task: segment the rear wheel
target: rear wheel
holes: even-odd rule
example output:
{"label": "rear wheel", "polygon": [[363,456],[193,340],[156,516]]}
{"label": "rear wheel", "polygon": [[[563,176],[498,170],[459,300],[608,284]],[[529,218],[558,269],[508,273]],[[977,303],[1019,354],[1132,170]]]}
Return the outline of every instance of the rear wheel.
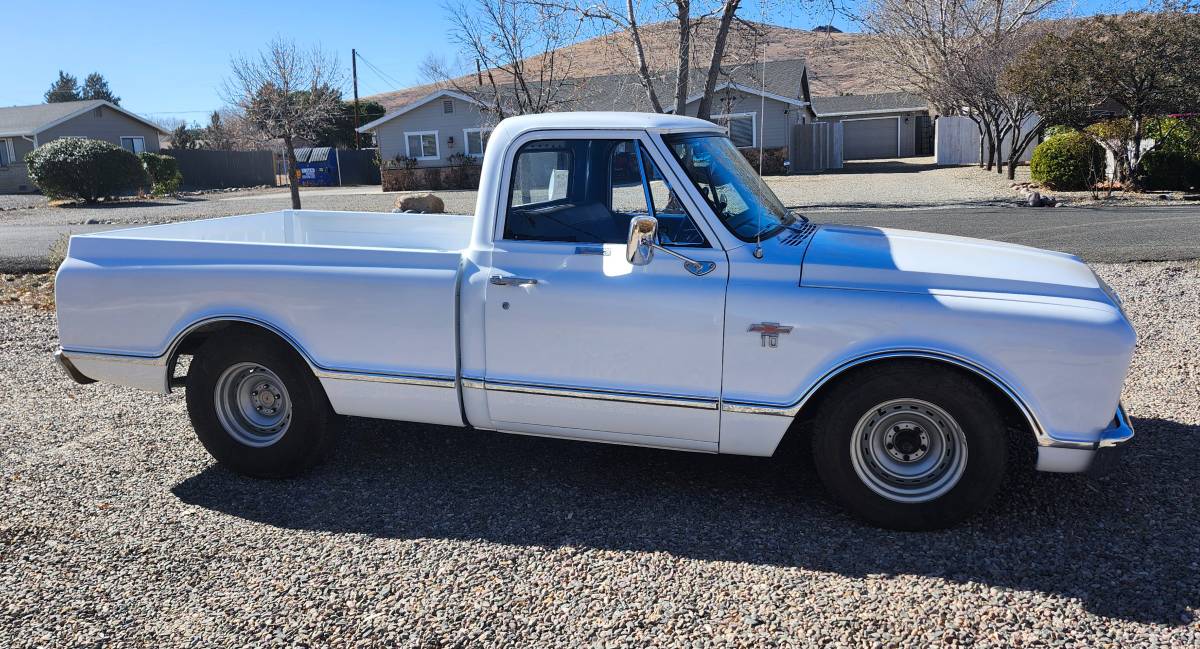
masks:
{"label": "rear wheel", "polygon": [[817,470],[833,497],[859,516],[876,525],[895,529],[926,530],[950,526],[983,508],[994,495],[1002,481],[1007,453],[1006,431],[1001,414],[991,398],[969,378],[954,370],[927,363],[894,363],[875,370],[864,370],[837,386],[823,403],[814,422],[814,453]]}
{"label": "rear wheel", "polygon": [[283,477],[298,474],[328,455],[333,441],[335,417],[322,388],[306,364],[290,346],[267,334],[237,334],[231,338],[215,337],[197,350],[187,374],[186,394],[189,416],[200,441],[218,462],[239,473],[257,477]]}

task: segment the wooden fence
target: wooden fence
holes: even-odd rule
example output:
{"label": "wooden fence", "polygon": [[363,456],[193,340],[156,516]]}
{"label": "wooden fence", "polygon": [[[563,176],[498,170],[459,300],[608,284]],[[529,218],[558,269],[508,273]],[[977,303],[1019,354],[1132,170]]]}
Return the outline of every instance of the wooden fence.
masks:
{"label": "wooden fence", "polygon": [[163,152],[177,159],[184,181],[184,187],[191,189],[204,189],[246,187],[277,184],[274,155],[270,150],[256,151],[205,150],[167,150]]}

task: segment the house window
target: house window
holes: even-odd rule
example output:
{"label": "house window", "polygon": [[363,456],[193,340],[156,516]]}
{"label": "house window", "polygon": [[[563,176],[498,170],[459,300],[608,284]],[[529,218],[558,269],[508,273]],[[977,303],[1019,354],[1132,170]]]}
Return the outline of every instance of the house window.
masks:
{"label": "house window", "polygon": [[121,147],[135,154],[141,153],[145,151],[145,146],[144,137],[140,136],[124,136],[120,138]]}
{"label": "house window", "polygon": [[453,100],[443,100],[443,110],[444,114],[452,114],[454,111]]}
{"label": "house window", "polygon": [[714,115],[710,120],[727,128],[731,139],[736,147],[750,147],[757,146],[757,113],[743,113],[720,115]]}
{"label": "house window", "polygon": [[15,157],[11,139],[3,138],[5,139],[0,139],[0,167],[6,167],[14,163]]}
{"label": "house window", "polygon": [[427,131],[425,132],[405,132],[406,152],[407,157],[419,160],[433,160],[441,158],[437,131]]}
{"label": "house window", "polygon": [[470,129],[464,129],[464,140],[465,154],[472,156],[482,156],[486,149],[487,143],[492,129],[488,128],[474,128]]}

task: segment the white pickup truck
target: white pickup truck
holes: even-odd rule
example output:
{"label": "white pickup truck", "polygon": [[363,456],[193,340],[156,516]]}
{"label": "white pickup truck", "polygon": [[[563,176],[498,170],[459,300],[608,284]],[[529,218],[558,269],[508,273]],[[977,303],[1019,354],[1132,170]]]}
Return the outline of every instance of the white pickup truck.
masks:
{"label": "white pickup truck", "polygon": [[61,364],[77,382],[101,381],[168,393],[181,356],[191,356],[185,381],[188,412],[200,440],[219,462],[251,476],[284,476],[303,470],[329,453],[338,414],[710,453],[772,456],[786,435],[810,436],[817,470],[834,498],[874,524],[912,530],[949,525],[984,506],[1000,485],[1013,446],[1036,447],[1036,467],[1042,471],[1081,472],[1096,468],[1134,434],[1118,401],[1136,339],[1118,298],[1084,263],[1071,255],[994,242],[885,229],[814,224],[785,208],[716,125],[692,118],[636,113],[564,113],[507,119],[489,138],[475,216],[301,211],[284,211],[74,236],[56,280]]}

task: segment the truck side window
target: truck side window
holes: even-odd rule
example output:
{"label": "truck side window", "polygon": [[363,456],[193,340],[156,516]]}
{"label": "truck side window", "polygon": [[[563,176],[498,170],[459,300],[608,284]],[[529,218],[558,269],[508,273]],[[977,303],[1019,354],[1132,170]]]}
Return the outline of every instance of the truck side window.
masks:
{"label": "truck side window", "polygon": [[[626,241],[630,221],[634,216],[649,214],[637,155],[638,149],[632,140],[563,140],[535,140],[521,147],[514,158],[503,238],[511,240],[593,243],[622,243]],[[678,245],[704,245],[703,237],[690,220],[647,154],[643,153],[657,212],[661,210],[660,231],[667,233],[662,242]]]}

